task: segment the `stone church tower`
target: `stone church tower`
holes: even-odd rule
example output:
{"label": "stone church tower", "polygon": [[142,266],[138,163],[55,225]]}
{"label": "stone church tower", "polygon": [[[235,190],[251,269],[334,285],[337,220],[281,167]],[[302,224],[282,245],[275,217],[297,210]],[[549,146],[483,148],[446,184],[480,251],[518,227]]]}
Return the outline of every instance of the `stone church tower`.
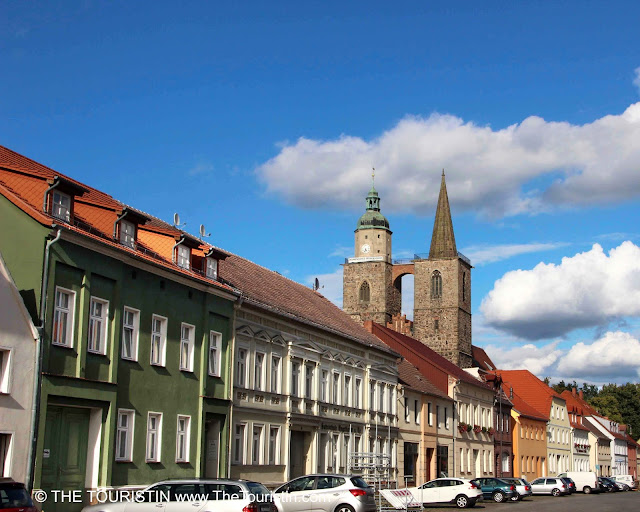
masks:
{"label": "stone church tower", "polygon": [[388,221],[380,212],[380,198],[373,184],[366,199],[366,211],[358,221],[355,233],[355,257],[348,259],[343,268],[343,309],[355,320],[363,323],[368,320],[372,320],[386,326],[393,315],[400,313],[401,299],[401,291],[393,287],[391,254],[392,248],[392,235]]}
{"label": "stone church tower", "polygon": [[343,309],[357,321],[371,320],[386,326],[401,325],[401,279],[403,275],[414,274],[414,304],[413,337],[417,339],[460,367],[465,368],[472,366],[471,299],[471,262],[457,251],[445,180],[443,172],[428,259],[417,254],[410,263],[405,262],[394,265],[391,259],[391,233],[387,219],[380,212],[380,199],[373,185],[366,199],[367,207],[365,214],[359,219],[355,233],[355,257],[349,258],[344,265],[343,280]]}

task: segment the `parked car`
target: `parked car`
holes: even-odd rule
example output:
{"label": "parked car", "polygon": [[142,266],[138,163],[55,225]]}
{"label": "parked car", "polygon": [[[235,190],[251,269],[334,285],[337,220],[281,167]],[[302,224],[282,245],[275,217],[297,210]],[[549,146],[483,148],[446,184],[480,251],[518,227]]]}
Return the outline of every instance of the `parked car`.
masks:
{"label": "parked car", "polygon": [[29,494],[26,489],[24,484],[17,482],[10,478],[0,478],[0,509],[4,512],[38,512]]}
{"label": "parked car", "polygon": [[318,512],[375,512],[376,506],[373,489],[359,476],[339,474],[315,474],[300,477],[285,483],[274,491],[274,503],[278,512],[288,512],[313,509]]}
{"label": "parked car", "polygon": [[567,477],[560,477],[567,487],[569,494],[572,494],[576,492],[576,487],[575,483],[571,478]]}
{"label": "parked car", "polygon": [[588,494],[592,492],[599,492],[598,480],[595,472],[589,471],[583,471],[581,472],[573,471],[559,474],[558,477],[564,478],[565,477],[571,478],[574,482],[576,487],[576,491]]}
{"label": "parked car", "polygon": [[242,480],[210,479],[184,479],[182,480],[170,480],[159,482],[139,491],[132,491],[129,496],[122,496],[122,501],[86,506],[81,512],[147,512],[152,510],[156,512],[182,512],[188,508],[189,512],[236,512],[240,511],[251,512],[276,512],[270,492],[260,483],[252,481]]}
{"label": "parked car", "polygon": [[625,486],[625,490],[638,489],[638,481],[631,475],[627,474],[625,475],[621,475],[611,476],[610,478],[616,482],[621,483]]}
{"label": "parked car", "polygon": [[470,481],[472,483],[481,488],[484,498],[493,500],[498,503],[502,502],[515,496],[516,494],[516,489],[514,484],[497,478],[489,477],[484,478],[478,478]]}
{"label": "parked car", "polygon": [[598,479],[601,489],[605,492],[616,492],[620,490],[614,481],[609,479],[610,478],[602,477],[598,477]]}
{"label": "parked car", "polygon": [[467,479],[457,478],[437,478],[417,487],[407,489],[412,493],[415,502],[421,503],[425,506],[438,503],[453,503],[459,508],[473,507],[479,501],[483,500],[483,494],[480,488]]}
{"label": "parked car", "polygon": [[569,493],[566,486],[560,477],[542,477],[535,480],[531,483],[532,493],[534,494],[549,494],[556,497],[565,495]]}
{"label": "parked car", "polygon": [[527,497],[532,496],[532,491],[530,483],[526,479],[522,478],[502,477],[501,479],[516,486],[516,495],[510,498],[513,501],[519,501]]}

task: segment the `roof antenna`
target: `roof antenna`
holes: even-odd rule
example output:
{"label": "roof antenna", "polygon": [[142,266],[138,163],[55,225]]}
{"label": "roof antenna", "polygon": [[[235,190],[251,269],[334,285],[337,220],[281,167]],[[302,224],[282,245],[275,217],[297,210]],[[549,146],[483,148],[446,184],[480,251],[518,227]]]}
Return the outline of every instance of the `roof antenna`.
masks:
{"label": "roof antenna", "polygon": [[173,226],[177,228],[182,228],[180,227],[186,226],[186,223],[182,224],[180,224],[180,217],[178,213],[176,213],[178,212],[174,213],[173,222]]}
{"label": "roof antenna", "polygon": [[211,233],[206,233],[205,225],[201,224],[199,230],[200,238],[201,242],[203,238],[212,236],[211,235]]}

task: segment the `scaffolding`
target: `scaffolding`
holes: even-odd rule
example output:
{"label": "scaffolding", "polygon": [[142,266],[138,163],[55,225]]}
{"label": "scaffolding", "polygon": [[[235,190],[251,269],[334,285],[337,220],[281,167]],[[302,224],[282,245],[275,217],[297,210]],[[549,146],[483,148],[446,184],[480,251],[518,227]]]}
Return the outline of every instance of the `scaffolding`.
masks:
{"label": "scaffolding", "polygon": [[383,489],[397,488],[397,484],[394,476],[394,469],[392,466],[391,456],[383,454],[371,452],[353,452],[349,454],[348,463],[348,474],[358,475],[364,479],[374,490],[376,494],[377,506],[378,511],[390,510],[383,502],[383,498],[380,492]]}

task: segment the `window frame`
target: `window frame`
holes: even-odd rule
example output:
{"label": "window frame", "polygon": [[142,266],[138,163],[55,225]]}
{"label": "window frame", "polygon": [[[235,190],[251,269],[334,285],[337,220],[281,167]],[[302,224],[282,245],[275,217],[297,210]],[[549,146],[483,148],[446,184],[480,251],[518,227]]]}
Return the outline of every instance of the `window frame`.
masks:
{"label": "window frame", "polygon": [[12,368],[11,364],[13,355],[12,353],[12,349],[8,347],[4,347],[0,346],[0,395],[9,395],[11,392],[11,380],[10,376]]}
{"label": "window frame", "polygon": [[[252,425],[251,452],[251,463],[255,465],[264,465],[264,441],[265,425],[260,423],[255,423]],[[256,430],[260,431],[259,432],[256,444]],[[255,451],[257,446],[257,452]]]}
{"label": "window frame", "polygon": [[[281,427],[277,425],[269,425],[269,433],[268,450],[269,452],[267,461],[269,465],[280,465],[280,461]],[[275,436],[272,435],[275,431]]]}
{"label": "window frame", "polygon": [[[135,249],[137,238],[136,239],[137,231],[136,224],[121,218],[119,222],[119,243],[124,246]],[[131,232],[129,232],[129,227],[130,229]]]}
{"label": "window frame", "polygon": [[[58,219],[62,220],[66,222],[70,222],[72,214],[72,210],[73,200],[71,195],[67,194],[56,189],[51,191],[51,208],[50,212],[52,216]],[[67,210],[65,215],[60,215],[56,213],[56,209],[61,207]],[[68,207],[65,207],[62,201],[56,202],[56,195],[62,200],[64,199],[68,200]]]}
{"label": "window frame", "polygon": [[[167,318],[153,313],[152,318],[152,323],[150,341],[150,365],[164,367],[166,366],[166,350],[167,342],[168,320]],[[154,362],[153,357],[154,352],[153,348],[155,335],[159,337],[159,347],[158,349],[159,361]],[[160,331],[158,332],[154,331],[154,321],[160,321]]]}
{"label": "window frame", "polygon": [[[190,439],[191,417],[192,416],[177,414],[176,435],[176,452],[175,463],[188,463],[190,460]],[[183,451],[184,456],[181,458],[179,455],[181,436],[184,442]],[[180,420],[185,420],[185,428],[182,432],[180,429]]]}
{"label": "window frame", "polygon": [[[265,369],[266,353],[264,352],[256,351],[254,354],[253,379],[254,389],[258,391],[266,391],[265,373]],[[259,356],[261,356],[261,360],[259,369],[258,366]]]}
{"label": "window frame", "polygon": [[[235,372],[235,378],[234,378],[236,386],[238,386],[246,389],[248,386],[247,379],[248,381],[247,362],[248,364],[249,351],[248,347],[243,346],[239,345],[236,350],[236,355],[235,359],[236,363]],[[240,379],[240,369],[242,363],[242,382]],[[244,356],[242,360],[239,358],[241,351],[243,352]]]}
{"label": "window frame", "polygon": [[[150,463],[157,463],[161,462],[161,452],[162,444],[161,440],[162,436],[162,429],[163,413],[153,411],[149,411],[147,415],[146,443],[145,462]],[[155,457],[150,457],[150,435],[153,431],[155,434],[155,442],[154,446],[155,452]],[[157,421],[157,425],[154,431],[151,430],[150,421],[153,416]]]}
{"label": "window frame", "polygon": [[[130,409],[120,408],[117,412],[116,437],[115,456],[115,461],[120,462],[132,462],[135,425],[135,410]],[[122,456],[119,455],[121,446],[121,438],[120,433],[125,432],[125,454]],[[128,423],[126,428],[122,429],[120,422],[120,416],[124,416],[128,418]]]}
{"label": "window frame", "polygon": [[[211,279],[217,280],[218,274],[218,260],[214,258],[210,257],[205,257],[205,276]],[[215,268],[211,270],[214,266]]]}
{"label": "window frame", "polygon": [[[91,296],[89,304],[89,320],[87,332],[87,351],[90,353],[100,355],[106,355],[107,351],[107,345],[109,333],[109,301],[100,297],[95,296]],[[95,334],[95,323],[99,323],[103,328],[99,334],[100,338],[98,341],[99,345],[97,349],[92,347],[92,342],[95,343],[93,337]],[[94,303],[102,305],[103,309],[102,314],[99,316],[94,315],[93,310]]]}
{"label": "window frame", "polygon": [[[139,335],[140,331],[139,327],[140,323],[140,310],[128,306],[124,306],[123,310],[122,327],[121,354],[121,359],[138,362]],[[131,343],[131,357],[125,357],[124,353],[125,339],[125,328],[132,328]],[[133,325],[126,325],[127,313],[133,313],[134,317]]]}
{"label": "window frame", "polygon": [[[233,447],[232,460],[234,464],[241,465],[246,465],[246,446],[247,424],[246,422],[239,422],[234,425],[233,438]],[[238,428],[241,428],[242,430],[241,434],[238,433]]]}
{"label": "window frame", "polygon": [[304,389],[303,391],[305,399],[309,400],[313,399],[313,385],[315,369],[313,364],[308,363],[304,365]]}
{"label": "window frame", "polygon": [[343,374],[342,382],[343,386],[342,387],[343,392],[342,401],[344,406],[348,407],[352,407],[352,376],[348,373]]}
{"label": "window frame", "polygon": [[[68,348],[74,348],[75,310],[75,306],[76,292],[72,290],[59,286],[56,286],[54,296],[54,309],[52,331],[52,345]],[[56,340],[56,316],[59,310],[67,314],[66,321],[66,332],[68,340],[62,343]],[[68,306],[65,308],[61,308],[58,304],[58,294],[61,293],[69,295]]]}
{"label": "window frame", "polygon": [[[208,363],[208,375],[214,377],[221,377],[222,353],[222,333],[210,329],[209,338]],[[212,371],[212,360],[214,367]]]}
{"label": "window frame", "polygon": [[[282,379],[281,375],[282,359],[282,355],[272,353],[270,359],[270,392],[272,393],[281,394]],[[276,362],[277,360],[277,364],[273,364]]]}
{"label": "window frame", "polygon": [[191,270],[191,257],[192,253],[191,248],[183,244],[177,246],[176,251],[176,265],[180,268],[187,270]]}
{"label": "window frame", "polygon": [[[182,321],[180,331],[180,344],[179,367],[180,371],[189,372],[193,372],[194,370],[195,335],[195,326]],[[187,360],[185,366],[183,359],[183,347],[186,343],[187,349]],[[184,329],[188,329],[189,334],[188,338],[184,338]]]}

